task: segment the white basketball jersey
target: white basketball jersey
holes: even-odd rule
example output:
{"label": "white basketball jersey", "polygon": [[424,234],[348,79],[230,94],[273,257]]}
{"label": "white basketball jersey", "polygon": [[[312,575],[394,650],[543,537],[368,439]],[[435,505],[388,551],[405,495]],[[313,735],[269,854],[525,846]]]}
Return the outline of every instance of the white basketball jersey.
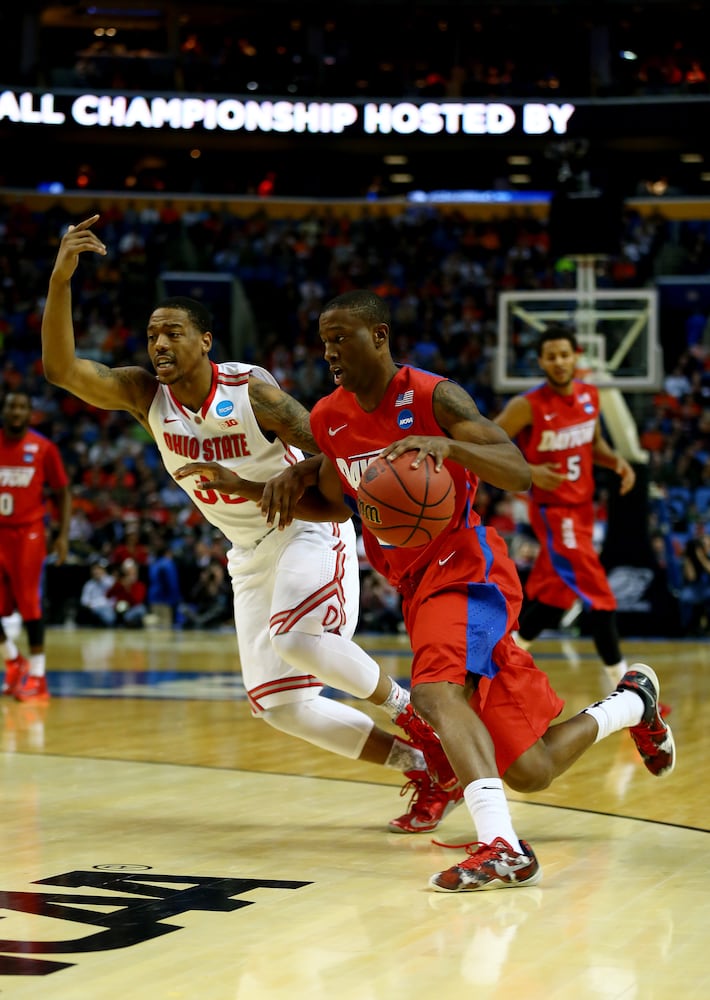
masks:
{"label": "white basketball jersey", "polygon": [[[213,366],[212,388],[199,412],[191,412],[175,398],[169,386],[159,385],[148,414],[150,426],[166,469],[173,477],[176,470],[190,461],[214,461],[236,472],[245,479],[263,482],[302,459],[302,451],[283,444],[278,438],[271,442],[260,429],[249,399],[248,383],[250,375],[277,386],[276,379],[265,369],[237,362],[228,362]],[[218,494],[207,485],[200,490],[194,477],[178,481],[208,521],[217,527],[235,546],[248,547],[259,541],[269,530],[257,504],[234,495]]]}

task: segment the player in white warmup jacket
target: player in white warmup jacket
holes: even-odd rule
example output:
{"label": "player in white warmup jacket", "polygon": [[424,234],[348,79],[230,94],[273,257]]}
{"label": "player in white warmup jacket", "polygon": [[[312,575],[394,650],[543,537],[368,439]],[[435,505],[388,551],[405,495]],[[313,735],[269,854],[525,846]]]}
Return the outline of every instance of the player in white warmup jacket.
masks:
{"label": "player in white warmup jacket", "polygon": [[[317,449],[310,432],[308,411],[280,389],[267,370],[233,361],[217,365],[208,358],[212,340],[210,313],[198,301],[178,297],[165,300],[152,311],[147,328],[147,349],[155,374],[136,366],[113,368],[76,356],[72,312],[71,280],[82,252],[107,253],[93,227],[100,217],[92,216],[64,233],[51,276],[42,325],[43,362],[46,379],[98,408],[128,411],[153,435],[168,473],[187,491],[204,517],[222,531],[231,544],[228,561],[242,674],[252,713],[275,728],[340,755],[402,770],[413,794],[407,812],[389,823],[394,832],[433,831],[447,812],[461,801],[462,792],[435,733],[411,709],[408,690],[386,675],[352,638],[359,609],[358,565],[353,524],[298,520],[283,529],[269,525],[261,513],[259,486],[250,499],[217,493],[209,483],[224,467],[259,485]],[[321,694],[325,685],[381,706],[410,739],[406,740],[377,726],[367,714]],[[198,463],[199,475],[179,473],[190,463]]]}

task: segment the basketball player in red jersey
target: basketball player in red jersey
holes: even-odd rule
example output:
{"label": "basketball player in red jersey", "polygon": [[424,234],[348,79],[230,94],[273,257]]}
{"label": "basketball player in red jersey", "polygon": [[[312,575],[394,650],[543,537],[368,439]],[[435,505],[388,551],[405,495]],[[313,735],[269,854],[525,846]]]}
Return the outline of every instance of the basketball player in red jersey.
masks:
{"label": "basketball player in red jersey", "polygon": [[64,563],[68,549],[68,537],[71,509],[71,496],[66,473],[58,450],[52,442],[30,428],[31,402],[26,392],[14,391],[6,395],[2,411],[2,429],[0,433],[0,616],[4,617],[18,611],[23,620],[29,647],[29,661],[25,658],[0,625],[0,646],[5,662],[3,694],[12,695],[19,701],[47,702],[50,696],[47,690],[41,581],[46,554],[46,517],[45,491],[47,487],[56,494],[60,526],[52,547],[58,564]]}
{"label": "basketball player in red jersey", "polygon": [[557,629],[564,615],[578,599],[589,614],[590,630],[598,653],[605,666],[609,684],[613,689],[629,668],[621,652],[615,614],[616,601],[593,543],[594,464],[613,470],[620,478],[620,491],[623,496],[635,486],[635,472],[628,462],[610,447],[602,435],[598,388],[575,378],[579,354],[576,336],[563,327],[551,326],[538,338],[537,357],[546,381],[538,387],[512,398],[495,421],[519,446],[531,468],[530,521],[541,548],[525,584],[527,603],[521,614],[516,640],[525,649],[544,629]]}
{"label": "basketball player in red jersey", "polygon": [[[319,320],[320,338],[337,389],[315,405],[311,414],[312,432],[322,452],[266,484],[261,503],[268,523],[285,522],[291,517],[350,517],[360,478],[368,463],[381,453],[392,458],[413,449],[415,466],[431,454],[439,468],[445,463],[456,484],[457,506],[447,530],[422,548],[395,548],[382,543],[362,524],[367,559],[402,593],[404,619],[413,650],[411,696],[415,708],[437,732],[461,785],[477,836],[465,860],[431,877],[430,886],[439,891],[462,891],[531,885],[541,880],[541,867],[530,846],[515,833],[501,778],[516,791],[529,792],[545,788],[598,740],[627,727],[649,771],[657,777],[672,772],[676,756],[672,734],[658,714],[658,681],[651,667],[635,663],[621,680],[613,694],[563,722],[550,725],[564,706],[530,656],[512,638],[523,597],[516,568],[496,530],[482,525],[473,505],[479,476],[498,488],[517,491],[530,485],[529,467],[503,430],[482,416],[468,393],[447,378],[395,363],[389,350],[390,322],[387,303],[368,290],[344,293],[326,305]],[[238,492],[247,485],[224,476],[216,480],[218,487]]]}
{"label": "basketball player in red jersey", "polygon": [[[212,487],[213,468],[239,481],[242,476],[265,481],[304,456],[301,450],[316,451],[307,410],[280,389],[272,375],[262,368],[231,360],[216,366],[208,357],[212,343],[211,316],[200,302],[184,297],[168,298],[153,309],[147,324],[147,350],[155,373],[138,366],[110,367],[76,356],[72,313],[71,280],[83,252],[106,254],[106,248],[92,228],[99,216],[92,216],[64,233],[51,276],[42,325],[43,360],[46,377],[92,405],[130,412],[154,438],[167,472],[181,484],[199,510],[231,543],[228,560],[242,677],[253,716],[276,729],[344,757],[376,763],[403,773],[411,799],[407,811],[388,824],[395,832],[418,833],[434,830],[447,812],[462,802],[463,793],[434,732],[412,709],[408,689],[392,678],[352,639],[358,615],[359,583],[354,526],[321,518],[294,521],[287,532],[273,531],[260,513],[261,486],[242,499]],[[396,734],[377,726],[367,713],[322,694],[327,685],[379,706],[401,732]]]}

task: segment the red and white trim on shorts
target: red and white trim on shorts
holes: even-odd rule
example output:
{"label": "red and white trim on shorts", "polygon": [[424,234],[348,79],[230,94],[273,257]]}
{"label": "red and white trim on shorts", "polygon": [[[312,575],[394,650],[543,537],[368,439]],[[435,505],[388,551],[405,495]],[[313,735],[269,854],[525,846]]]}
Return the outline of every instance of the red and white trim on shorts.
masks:
{"label": "red and white trim on shorts", "polygon": [[266,710],[263,701],[266,697],[283,694],[292,691],[301,691],[311,689],[322,689],[323,685],[321,681],[312,675],[302,675],[298,676],[282,678],[264,683],[246,692],[248,700],[253,711],[258,714]]}
{"label": "red and white trim on shorts", "polygon": [[344,542],[340,541],[334,545],[336,560],[334,578],[325,584],[293,608],[284,610],[272,616],[270,620],[270,629],[274,635],[282,634],[293,630],[299,622],[316,608],[323,604],[327,605],[322,621],[323,626],[332,631],[345,624],[345,597],[342,585],[346,555]]}

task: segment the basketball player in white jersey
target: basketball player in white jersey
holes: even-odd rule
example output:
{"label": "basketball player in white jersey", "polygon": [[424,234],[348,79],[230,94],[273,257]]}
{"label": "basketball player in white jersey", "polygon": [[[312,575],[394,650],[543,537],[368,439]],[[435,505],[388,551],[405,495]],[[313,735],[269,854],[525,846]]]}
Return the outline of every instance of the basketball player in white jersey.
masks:
{"label": "basketball player in white jersey", "polygon": [[[462,791],[434,732],[413,712],[407,692],[352,640],[359,608],[358,568],[353,524],[296,520],[283,530],[274,530],[260,513],[261,484],[317,449],[310,432],[308,412],[280,389],[268,371],[234,361],[216,365],[208,358],[212,342],[209,314],[199,302],[184,298],[170,298],[153,310],[147,326],[147,348],[156,375],[136,366],[113,368],[76,356],[72,312],[71,280],[82,252],[107,253],[93,229],[97,215],[69,228],[62,238],[50,280],[42,324],[43,365],[46,378],[97,408],[129,411],[154,437],[166,469],[186,491],[207,520],[220,529],[231,543],[228,559],[243,680],[253,714],[278,729],[337,754],[402,770],[413,795],[407,813],[389,823],[396,832],[423,832],[435,829],[445,814],[462,800]],[[217,462],[258,485],[249,499],[216,493],[206,477],[180,480],[175,474],[186,462]],[[381,706],[410,739],[406,740],[376,726],[367,714],[321,695],[325,684]]]}

